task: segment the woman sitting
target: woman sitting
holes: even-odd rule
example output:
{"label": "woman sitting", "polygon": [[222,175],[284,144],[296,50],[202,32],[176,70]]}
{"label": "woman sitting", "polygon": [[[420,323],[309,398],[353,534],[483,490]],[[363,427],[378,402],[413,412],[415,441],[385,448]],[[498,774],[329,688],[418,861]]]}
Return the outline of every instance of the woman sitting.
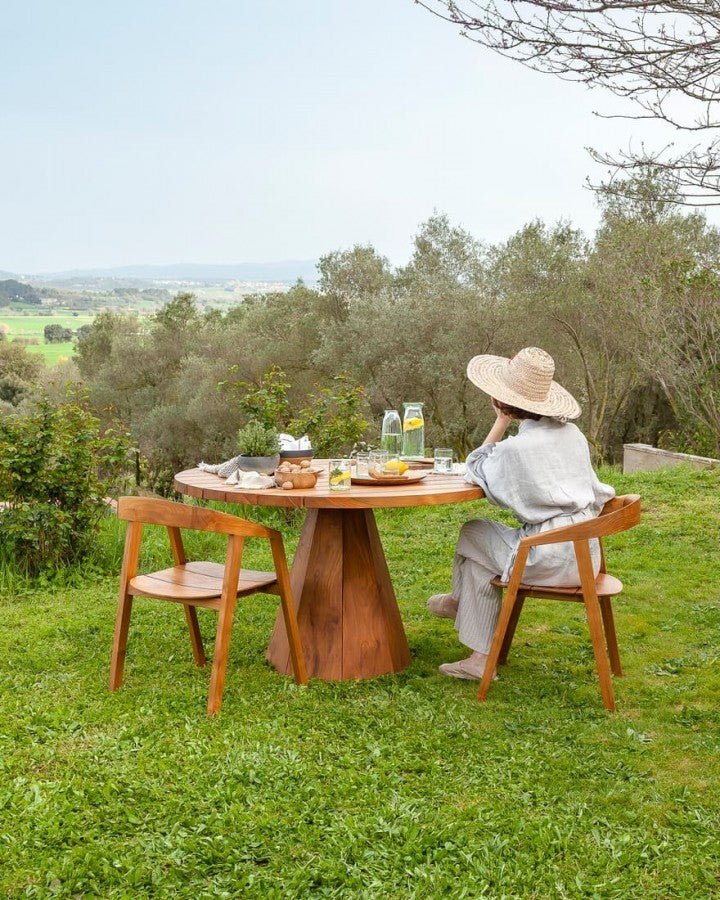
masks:
{"label": "woman sitting", "polygon": [[[553,380],[555,365],[551,356],[537,347],[524,348],[512,359],[487,355],[474,357],[466,368],[469,379],[491,397],[496,419],[482,446],[468,455],[466,480],[481,486],[489,502],[513,512],[522,525],[516,529],[488,520],[473,520],[463,525],[457,545],[453,568],[452,594],[433,595],[427,604],[432,614],[454,619],[460,642],[473,652],[468,658],[439,666],[439,672],[452,677],[475,680],[481,679],[501,606],[502,590],[490,583],[498,575],[507,583],[521,537],[576,523],[598,515],[606,502],[616,495],[613,488],[600,482],[592,467],[588,443],[581,431],[567,420],[577,418],[582,410],[574,398]],[[572,543],[543,545],[531,548],[522,581],[535,585],[575,586],[580,582]],[[600,569],[600,550],[596,540],[590,545],[595,573]],[[503,439],[512,419],[521,420],[517,435]]]}

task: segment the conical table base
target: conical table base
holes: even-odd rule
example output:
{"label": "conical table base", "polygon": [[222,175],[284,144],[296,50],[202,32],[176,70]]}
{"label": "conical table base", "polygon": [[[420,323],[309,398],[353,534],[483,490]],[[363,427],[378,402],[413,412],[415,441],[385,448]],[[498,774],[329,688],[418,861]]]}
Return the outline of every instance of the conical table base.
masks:
{"label": "conical table base", "polygon": [[[403,670],[411,663],[409,649],[372,509],[310,509],[307,515],[291,572],[292,587],[297,606],[299,627],[309,675],[324,680],[341,680],[370,678]],[[288,644],[282,616],[279,612],[266,656],[269,661],[279,672],[291,673]]]}

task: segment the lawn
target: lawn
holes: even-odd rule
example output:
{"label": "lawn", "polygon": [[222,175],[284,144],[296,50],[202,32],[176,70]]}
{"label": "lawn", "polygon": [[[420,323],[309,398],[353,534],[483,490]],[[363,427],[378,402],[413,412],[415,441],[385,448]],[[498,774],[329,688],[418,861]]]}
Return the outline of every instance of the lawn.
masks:
{"label": "lawn", "polygon": [[74,346],[72,341],[59,344],[48,344],[44,342],[44,327],[49,324],[58,324],[76,330],[86,324],[91,324],[94,318],[94,314],[79,313],[75,315],[70,312],[56,312],[51,315],[25,315],[4,311],[0,316],[0,325],[5,324],[10,330],[7,336],[9,340],[19,337],[38,340],[38,344],[28,344],[27,349],[31,352],[41,353],[49,365],[53,365],[58,362],[72,357]]}
{"label": "lawn", "polygon": [[[714,897],[720,886],[720,474],[676,471],[637,476],[605,472],[621,492],[641,492],[646,507],[641,527],[608,541],[610,568],[627,583],[616,610],[625,677],[616,681],[618,713],[609,715],[602,707],[581,606],[532,600],[521,619],[513,654],[483,706],[475,701],[475,685],[440,677],[436,666],[461,655],[451,624],[426,614],[425,597],[448,586],[454,539],[463,519],[492,513],[486,503],[385,512],[379,522],[413,654],[413,665],[403,674],[360,683],[318,683],[302,689],[267,668],[263,656],[274,616],[275,601],[259,597],[239,603],[222,714],[211,721],[204,714],[208,672],[194,668],[180,608],[151,601],[137,602],[131,630],[126,683],[115,696],[105,690],[114,611],[121,528],[108,518],[90,571],[32,584],[2,572],[0,652],[0,895],[8,897],[469,897]],[[222,545],[205,535],[187,541],[195,553],[222,559]],[[258,568],[270,564],[263,544],[250,542],[246,563]],[[201,610],[201,626],[210,645],[215,618]],[[147,564],[155,566],[162,548],[159,539],[150,542]]]}

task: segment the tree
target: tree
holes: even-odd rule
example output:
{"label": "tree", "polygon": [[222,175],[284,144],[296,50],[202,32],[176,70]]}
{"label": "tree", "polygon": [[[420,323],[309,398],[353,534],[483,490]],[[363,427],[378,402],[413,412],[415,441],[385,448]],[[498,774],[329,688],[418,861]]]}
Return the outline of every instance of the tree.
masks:
{"label": "tree", "polygon": [[538,71],[600,87],[625,101],[616,117],[655,120],[683,139],[679,148],[668,138],[664,145],[654,149],[644,147],[617,152],[590,150],[595,160],[610,166],[614,173],[605,188],[616,191],[630,191],[636,182],[617,178],[619,173],[650,168],[667,174],[667,200],[693,205],[720,205],[720,12],[719,3],[699,0],[666,0],[657,3],[646,0],[581,0],[571,3],[548,0],[416,0],[420,5],[449,22],[460,25],[464,37]]}
{"label": "tree", "polygon": [[720,326],[720,233],[709,226],[701,213],[682,214],[675,208],[657,199],[653,202],[650,188],[645,185],[646,197],[642,204],[613,197],[607,200],[589,268],[590,276],[614,285],[617,292],[622,291],[622,306],[614,324],[615,331],[632,336],[633,354],[647,385],[657,386],[672,410],[679,430],[674,434],[675,449],[688,449],[716,455],[720,452],[720,358],[717,351]]}
{"label": "tree", "polygon": [[355,245],[351,251],[335,251],[320,258],[318,265],[320,293],[328,300],[328,312],[339,320],[345,319],[352,304],[370,296],[377,296],[390,290],[393,282],[392,274],[388,260],[378,254],[371,245]]}
{"label": "tree", "polygon": [[73,337],[72,329],[63,326],[57,323],[45,325],[44,332],[44,339],[46,343],[63,343],[71,341]]}
{"label": "tree", "polygon": [[32,286],[18,281],[14,279],[8,279],[4,280],[0,280],[0,303],[10,302],[11,303],[36,304],[40,304],[41,300],[40,296]]}
{"label": "tree", "polygon": [[414,253],[408,266],[395,272],[376,292],[366,292],[350,305],[343,326],[323,328],[321,343],[313,358],[316,365],[333,371],[348,371],[356,382],[365,384],[373,413],[379,424],[383,408],[399,406],[403,400],[425,400],[428,442],[454,447],[462,454],[472,447],[489,411],[489,405],[465,377],[465,363],[475,353],[490,352],[503,344],[504,334],[497,310],[485,288],[486,249],[462,229],[452,226],[445,215],[435,215],[421,225],[414,241]]}
{"label": "tree", "polygon": [[195,295],[186,292],[178,294],[161,308],[154,317],[156,322],[168,331],[175,331],[192,326],[199,316]]}
{"label": "tree", "polygon": [[15,406],[32,393],[43,367],[43,362],[39,354],[28,352],[23,345],[14,341],[0,343],[0,399]]}

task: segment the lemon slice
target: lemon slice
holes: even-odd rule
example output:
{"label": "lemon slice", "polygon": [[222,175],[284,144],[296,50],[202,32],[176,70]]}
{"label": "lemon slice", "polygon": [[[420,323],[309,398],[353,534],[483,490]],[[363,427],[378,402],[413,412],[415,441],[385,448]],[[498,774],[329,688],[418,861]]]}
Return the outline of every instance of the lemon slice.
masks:
{"label": "lemon slice", "polygon": [[417,429],[423,426],[424,420],[417,417],[406,419],[403,426],[403,431],[408,431]]}
{"label": "lemon slice", "polygon": [[350,480],[351,476],[349,472],[344,472],[330,476],[330,485],[334,486]]}

